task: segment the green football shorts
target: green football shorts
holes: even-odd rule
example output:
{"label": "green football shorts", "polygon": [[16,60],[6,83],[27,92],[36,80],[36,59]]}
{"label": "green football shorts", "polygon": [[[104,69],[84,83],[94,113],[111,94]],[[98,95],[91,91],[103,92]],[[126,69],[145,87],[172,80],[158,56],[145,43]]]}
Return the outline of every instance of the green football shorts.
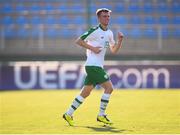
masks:
{"label": "green football shorts", "polygon": [[87,75],[84,82],[84,85],[93,85],[94,87],[98,84],[104,83],[105,82],[109,80],[109,77],[103,68],[95,66],[85,66],[85,68]]}

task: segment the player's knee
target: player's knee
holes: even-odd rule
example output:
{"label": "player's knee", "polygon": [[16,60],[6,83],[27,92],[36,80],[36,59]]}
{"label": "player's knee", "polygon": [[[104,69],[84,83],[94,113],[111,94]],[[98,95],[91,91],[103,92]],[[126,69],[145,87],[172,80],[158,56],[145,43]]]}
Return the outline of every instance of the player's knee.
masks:
{"label": "player's knee", "polygon": [[108,87],[105,89],[105,93],[107,93],[111,94],[113,92],[113,88],[112,87]]}
{"label": "player's knee", "polygon": [[85,98],[89,96],[93,88],[93,86],[84,86],[81,91],[80,95]]}
{"label": "player's knee", "polygon": [[90,95],[91,91],[82,91],[80,95],[84,98],[88,97]]}

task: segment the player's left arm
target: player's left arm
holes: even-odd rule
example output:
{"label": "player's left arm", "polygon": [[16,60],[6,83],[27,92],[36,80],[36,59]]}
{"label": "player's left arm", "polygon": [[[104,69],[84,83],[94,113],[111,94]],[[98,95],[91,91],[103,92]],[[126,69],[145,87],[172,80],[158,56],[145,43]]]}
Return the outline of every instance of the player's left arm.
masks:
{"label": "player's left arm", "polygon": [[122,47],[122,43],[123,39],[124,36],[122,32],[118,32],[117,38],[117,42],[113,45],[110,45],[110,49],[113,54],[116,54],[121,47]]}

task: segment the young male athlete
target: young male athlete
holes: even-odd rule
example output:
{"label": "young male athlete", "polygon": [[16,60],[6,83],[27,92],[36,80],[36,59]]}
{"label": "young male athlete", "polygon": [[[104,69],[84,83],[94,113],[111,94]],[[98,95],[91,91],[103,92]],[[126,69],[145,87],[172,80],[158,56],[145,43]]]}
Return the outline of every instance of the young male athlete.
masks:
{"label": "young male athlete", "polygon": [[98,17],[99,25],[96,27],[92,28],[88,31],[79,37],[76,41],[77,44],[87,49],[87,59],[85,64],[85,68],[87,75],[84,82],[84,85],[80,93],[73,101],[67,112],[63,114],[63,118],[67,121],[70,126],[74,126],[73,118],[73,114],[76,109],[83,103],[85,98],[90,95],[90,94],[92,90],[97,84],[102,85],[100,86],[104,88],[104,92],[101,98],[101,101],[98,115],[97,116],[97,121],[101,122],[105,124],[112,124],[112,122],[108,119],[106,114],[105,113],[110,97],[111,94],[113,90],[113,87],[108,75],[107,74],[103,68],[104,60],[105,53],[107,48],[111,48],[110,49],[113,54],[118,52],[122,45],[123,35],[121,32],[118,33],[117,38],[117,42],[115,43],[112,32],[108,27],[109,22],[110,20],[110,16],[111,10],[105,8],[101,8],[96,11],[97,19]]}

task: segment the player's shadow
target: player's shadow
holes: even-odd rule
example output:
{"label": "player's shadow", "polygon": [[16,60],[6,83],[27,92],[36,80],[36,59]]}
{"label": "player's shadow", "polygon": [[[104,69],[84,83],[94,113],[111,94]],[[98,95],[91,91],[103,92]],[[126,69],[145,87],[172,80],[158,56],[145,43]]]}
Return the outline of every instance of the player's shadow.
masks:
{"label": "player's shadow", "polygon": [[126,131],[128,130],[122,129],[118,129],[114,127],[110,126],[104,126],[98,127],[88,126],[84,126],[84,128],[88,128],[93,130],[97,132],[105,132],[118,133],[124,133],[122,132]]}
{"label": "player's shadow", "polygon": [[118,133],[122,133],[122,132],[127,130],[122,129],[118,129],[114,127],[108,126],[97,127],[87,126],[87,128],[89,128],[95,131],[100,132],[107,132]]}

